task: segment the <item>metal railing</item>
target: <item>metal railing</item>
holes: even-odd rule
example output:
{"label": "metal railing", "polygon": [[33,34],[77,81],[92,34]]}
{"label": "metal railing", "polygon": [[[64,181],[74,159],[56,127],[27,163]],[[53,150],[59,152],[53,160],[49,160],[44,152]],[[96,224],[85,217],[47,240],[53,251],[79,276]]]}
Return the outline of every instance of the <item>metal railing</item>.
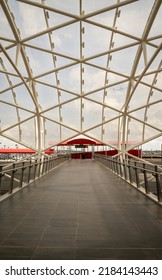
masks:
{"label": "metal railing", "polygon": [[156,165],[151,165],[144,163],[140,161],[135,161],[131,159],[129,160],[122,160],[114,158],[104,156],[100,155],[95,155],[94,158],[108,168],[114,173],[135,187],[144,193],[148,196],[152,198],[156,201],[161,203],[162,201],[162,170]]}
{"label": "metal railing", "polygon": [[14,190],[19,189],[25,186],[43,176],[48,173],[59,165],[70,158],[67,154],[62,156],[48,158],[44,157],[43,159],[27,160],[20,162],[15,162],[7,166],[3,165],[4,166],[0,166],[0,196],[13,194]]}

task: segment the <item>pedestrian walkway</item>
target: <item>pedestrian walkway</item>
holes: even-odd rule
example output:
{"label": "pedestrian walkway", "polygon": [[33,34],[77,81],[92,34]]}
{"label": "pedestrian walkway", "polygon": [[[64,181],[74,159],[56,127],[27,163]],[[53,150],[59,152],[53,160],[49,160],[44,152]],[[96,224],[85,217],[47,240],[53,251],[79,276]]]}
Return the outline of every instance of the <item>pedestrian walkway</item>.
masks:
{"label": "pedestrian walkway", "polygon": [[18,192],[0,204],[0,259],[51,259],[55,260],[82,259],[162,259],[162,208],[146,197],[121,179],[116,176],[94,160],[70,160],[47,175]]}

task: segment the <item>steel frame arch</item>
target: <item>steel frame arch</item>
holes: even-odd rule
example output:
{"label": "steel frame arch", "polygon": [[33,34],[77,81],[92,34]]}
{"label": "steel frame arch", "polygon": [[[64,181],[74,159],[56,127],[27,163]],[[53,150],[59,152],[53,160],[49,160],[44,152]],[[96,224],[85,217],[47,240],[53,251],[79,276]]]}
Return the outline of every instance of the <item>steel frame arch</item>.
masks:
{"label": "steel frame arch", "polygon": [[[90,13],[85,12],[83,6],[83,0],[78,0],[79,9],[78,14],[70,13],[63,10],[56,9],[55,7],[47,5],[45,0],[39,2],[26,0],[18,0],[15,2],[37,8],[44,14],[45,26],[44,30],[36,33],[32,35],[21,38],[19,30],[16,25],[16,22],[6,0],[2,0],[1,5],[14,36],[14,39],[0,36],[0,40],[6,43],[6,46],[1,43],[0,48],[1,51],[14,69],[15,73],[10,72],[5,66],[2,60],[0,73],[5,75],[8,80],[9,86],[0,91],[1,95],[9,90],[13,93],[14,99],[13,103],[2,100],[2,104],[6,104],[15,108],[18,122],[1,130],[1,135],[28,147],[28,143],[23,143],[21,139],[21,125],[30,119],[36,120],[35,127],[35,146],[33,147],[40,156],[46,149],[49,144],[45,144],[46,138],[46,120],[59,127],[59,139],[55,142],[58,144],[65,140],[81,135],[94,138],[111,147],[117,147],[108,143],[104,136],[105,131],[104,129],[105,125],[118,121],[117,146],[119,153],[124,158],[130,148],[124,144],[128,142],[129,126],[129,119],[136,120],[143,125],[142,140],[137,144],[132,145],[131,149],[150,140],[162,135],[162,129],[154,126],[147,122],[148,107],[151,105],[160,104],[162,100],[151,101],[152,90],[162,91],[160,87],[155,85],[156,80],[161,71],[161,61],[156,70],[148,71],[149,67],[159,54],[161,50],[161,45],[153,42],[162,38],[161,34],[149,37],[149,33],[155,20],[161,5],[161,0],[155,0],[141,37],[123,31],[116,27],[120,15],[120,8],[139,2],[136,0],[127,0],[123,1],[117,0],[115,4],[95,11]],[[72,26],[74,24],[79,24],[79,57],[56,51],[54,47],[55,43],[52,38],[52,32],[59,31],[66,27]],[[104,29],[112,35],[108,45],[108,49],[104,52],[100,51],[87,57],[84,53],[85,48],[84,39],[84,35],[86,31],[84,25],[85,23],[97,28]],[[113,59],[113,55],[123,50],[128,50],[132,47],[137,47],[136,56],[132,66],[130,75],[116,70],[109,69],[110,58]],[[53,66],[51,70],[34,75],[27,57],[26,48],[33,49],[51,55],[51,59]],[[62,87],[59,76],[62,70],[69,69],[74,66],[79,67],[80,76],[79,79],[79,92]],[[122,83],[128,83],[125,101],[121,108],[116,108],[106,101],[107,91],[116,86],[124,84]],[[39,103],[35,83],[56,90],[58,101],[47,108],[43,108]],[[103,71],[104,75],[104,82],[102,86],[84,91],[84,76],[86,78],[85,67],[91,67],[97,71]],[[79,116],[80,123],[78,129],[72,124],[67,124],[63,117],[63,108],[65,105],[69,106],[76,101],[79,102],[80,118]],[[129,109],[129,105],[136,89],[140,84],[146,86],[149,90],[147,102],[143,107],[139,104],[139,106],[133,110]],[[86,101],[95,106],[101,106],[101,110],[100,119],[97,124],[84,127],[85,117],[84,119]],[[21,85],[25,86],[35,106],[35,111],[18,104],[14,94],[14,90]],[[114,11],[113,26],[107,26],[91,18],[109,11]],[[50,26],[49,21],[49,12],[59,15],[69,17],[69,20],[61,24]],[[133,43],[125,44],[119,47],[114,47],[113,42],[113,38],[117,34],[135,41]],[[50,46],[49,49],[29,43],[32,40],[38,38],[47,34]],[[10,129],[19,126],[19,139],[14,139],[5,133]],[[145,140],[145,126],[156,129],[157,134]],[[19,59],[21,57],[26,68],[27,76],[23,76],[18,68]],[[20,121],[19,110],[23,109],[33,114],[32,116]],[[145,110],[143,120],[135,118],[131,113],[136,112],[141,108]],[[106,55],[106,66],[104,67],[93,62],[91,60],[100,59]],[[46,114],[58,108],[59,116],[58,120],[51,118]],[[145,67],[139,76],[137,70],[141,57],[144,58]],[[57,57],[71,61],[62,66],[57,66]],[[47,77],[49,74],[53,75],[55,82],[50,83],[43,81],[43,77]],[[13,85],[10,81],[10,76],[20,77],[21,82]],[[147,52],[148,45],[155,49],[152,56],[148,61]],[[109,84],[108,79],[109,75],[115,75],[119,77],[119,80]],[[154,73],[154,80],[150,83],[143,81],[143,78]],[[108,109],[113,111],[116,115],[106,120],[105,113]],[[100,128],[100,138],[96,136],[91,137],[91,131]],[[14,61],[8,52],[16,46],[16,56]],[[102,93],[102,101],[92,98],[94,94],[97,94],[100,90]],[[64,129],[68,129],[72,134],[72,136],[63,136]],[[70,94],[71,98],[67,100],[61,99],[64,93]]]}

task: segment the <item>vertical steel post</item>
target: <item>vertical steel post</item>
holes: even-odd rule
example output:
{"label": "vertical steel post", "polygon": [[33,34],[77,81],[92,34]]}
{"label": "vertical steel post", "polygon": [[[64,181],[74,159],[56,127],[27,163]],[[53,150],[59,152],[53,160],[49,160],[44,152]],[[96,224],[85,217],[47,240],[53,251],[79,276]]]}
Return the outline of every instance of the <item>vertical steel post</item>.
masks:
{"label": "vertical steel post", "polygon": [[17,170],[15,168],[15,164],[14,162],[12,169],[11,180],[10,189],[9,193],[11,194],[13,191],[14,177],[14,175]]}
{"label": "vertical steel post", "polygon": [[46,173],[48,173],[49,169],[49,159],[47,157],[46,162]]}
{"label": "vertical steel post", "polygon": [[24,170],[26,169],[25,164],[25,162],[22,162],[21,172],[20,185],[20,189],[22,187],[23,183]]}
{"label": "vertical steel post", "polygon": [[156,180],[157,193],[158,201],[161,202],[162,202],[162,194],[160,180],[159,178],[158,167],[159,166],[155,165],[155,173],[153,175],[155,176]]}
{"label": "vertical steel post", "polygon": [[48,171],[52,170],[51,169],[51,158],[49,158],[49,165],[48,169],[50,169]]}
{"label": "vertical steel post", "polygon": [[128,168],[129,178],[130,183],[132,183],[132,179],[131,172],[130,160],[128,160],[128,165],[127,163]]}
{"label": "vertical steel post", "polygon": [[35,180],[36,176],[37,168],[38,165],[37,160],[36,158],[34,165],[33,179]]}
{"label": "vertical steel post", "polygon": [[54,169],[55,165],[55,161],[53,157],[52,162],[52,169]]}
{"label": "vertical steel post", "polygon": [[111,169],[113,172],[113,159],[111,159]]}
{"label": "vertical steel post", "polygon": [[44,170],[43,174],[46,174],[47,168],[47,160],[48,159],[44,158]]}
{"label": "vertical steel post", "polygon": [[39,175],[43,175],[44,173],[44,159],[45,161],[44,157],[42,160],[41,158],[41,173],[40,171],[41,174]]}
{"label": "vertical steel post", "polygon": [[40,157],[39,161],[38,166],[39,164],[38,173],[38,179],[41,175],[41,169],[42,161]]}
{"label": "vertical steel post", "polygon": [[119,157],[119,161],[120,173],[121,178],[123,176],[122,171],[122,166],[121,159]]}
{"label": "vertical steel post", "polygon": [[118,174],[118,162],[116,158],[115,162],[116,168],[116,174]]}
{"label": "vertical steel post", "polygon": [[143,170],[142,171],[144,175],[145,188],[146,194],[149,194],[149,192],[150,194],[148,181],[147,177],[147,173],[145,163],[143,163]]}
{"label": "vertical steel post", "polygon": [[30,159],[29,165],[29,169],[28,173],[29,171],[28,176],[28,184],[30,181],[31,170],[32,166],[31,161]]}
{"label": "vertical steel post", "polygon": [[48,162],[46,157],[45,159],[45,163],[44,170],[44,174],[48,173],[47,172],[47,164]]}
{"label": "vertical steel post", "polygon": [[124,176],[125,180],[127,180],[127,176],[126,167],[126,163],[124,159],[123,158],[123,162]]}
{"label": "vertical steel post", "polygon": [[137,189],[139,186],[139,176],[138,171],[137,164],[138,163],[134,162],[134,167],[135,173],[136,183]]}
{"label": "vertical steel post", "polygon": [[115,172],[115,164],[114,159],[112,160],[113,166],[113,172]]}
{"label": "vertical steel post", "polygon": [[3,174],[2,170],[3,166],[0,166],[0,196],[1,194],[1,187]]}

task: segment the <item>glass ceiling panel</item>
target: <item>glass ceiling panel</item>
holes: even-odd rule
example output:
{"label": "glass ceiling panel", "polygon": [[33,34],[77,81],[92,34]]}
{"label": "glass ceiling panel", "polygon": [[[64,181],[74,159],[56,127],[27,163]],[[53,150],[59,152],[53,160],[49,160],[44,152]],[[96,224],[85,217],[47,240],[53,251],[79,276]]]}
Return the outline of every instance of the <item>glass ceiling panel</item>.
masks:
{"label": "glass ceiling panel", "polygon": [[[42,149],[50,147],[51,141],[58,143],[75,136],[83,134],[106,143],[114,142],[118,146],[122,145],[122,141],[139,141],[139,143],[150,141],[149,137],[156,138],[162,131],[161,120],[162,80],[161,43],[162,17],[161,0],[122,0],[89,0],[62,0],[36,0],[32,1],[26,0],[1,0],[0,11],[0,88],[1,110],[0,119],[2,123],[2,128],[7,130],[1,132],[2,137],[8,137],[12,140],[20,143]],[[36,134],[30,139],[30,127]]]}
{"label": "glass ceiling panel", "polygon": [[18,27],[21,33],[22,38],[25,38],[32,35],[37,33],[46,29],[46,26],[44,14],[43,10],[32,5],[25,5],[22,3],[18,1],[12,1],[10,0],[9,4],[11,11],[13,11],[17,27]]}
{"label": "glass ceiling panel", "polygon": [[118,26],[121,31],[131,34],[140,38],[142,35],[148,18],[154,1],[150,0],[147,0],[147,5],[145,0],[140,0],[128,5],[121,7],[121,15],[118,20]]}
{"label": "glass ceiling panel", "polygon": [[83,0],[83,11],[84,9],[86,13],[90,13],[96,11],[100,9],[102,9],[108,6],[110,6],[116,3],[116,0],[109,0],[109,4],[107,0],[97,1],[99,0],[86,1],[88,0]]}
{"label": "glass ceiling panel", "polygon": [[1,36],[7,39],[7,38],[10,39],[14,39],[14,37],[11,29],[9,23],[8,25],[8,21],[3,10],[2,9],[1,5],[0,8],[0,16],[1,26],[4,28],[0,28],[0,36]]}
{"label": "glass ceiling panel", "polygon": [[69,0],[64,1],[56,0],[52,1],[54,0],[46,0],[46,5],[52,7],[56,9],[70,13],[79,14],[79,1]]}

